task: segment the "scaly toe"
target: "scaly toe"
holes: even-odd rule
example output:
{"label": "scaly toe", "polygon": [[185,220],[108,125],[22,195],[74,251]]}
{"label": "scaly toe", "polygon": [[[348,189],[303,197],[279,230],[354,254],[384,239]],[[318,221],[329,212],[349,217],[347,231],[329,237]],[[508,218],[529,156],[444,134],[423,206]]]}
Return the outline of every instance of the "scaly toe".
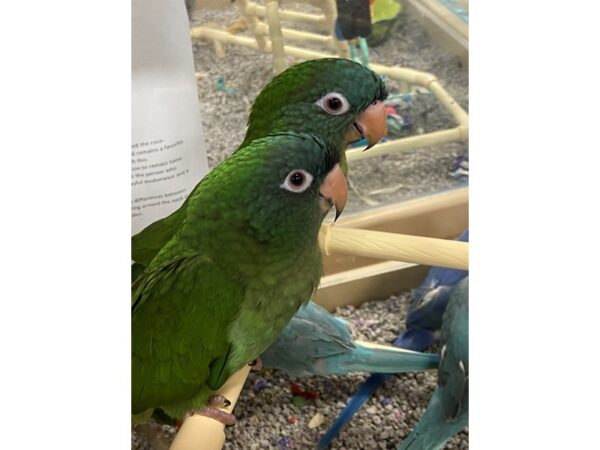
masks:
{"label": "scaly toe", "polygon": [[236,419],[234,415],[221,410],[213,406],[208,406],[199,410],[195,410],[188,412],[186,416],[200,415],[214,419],[226,425],[233,425],[236,423]]}

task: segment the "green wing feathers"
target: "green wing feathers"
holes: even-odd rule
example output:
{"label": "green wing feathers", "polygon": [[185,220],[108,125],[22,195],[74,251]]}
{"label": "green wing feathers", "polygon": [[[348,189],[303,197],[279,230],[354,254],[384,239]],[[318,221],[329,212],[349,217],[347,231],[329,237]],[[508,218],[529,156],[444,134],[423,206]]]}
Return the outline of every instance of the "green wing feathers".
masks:
{"label": "green wing feathers", "polygon": [[230,345],[227,338],[227,328],[231,319],[235,317],[243,296],[240,285],[232,281],[210,258],[199,255],[190,255],[177,258],[155,269],[149,269],[139,278],[134,287],[132,314],[132,326],[136,331],[132,337],[132,412],[136,414],[159,405],[167,412],[177,417],[198,403],[201,407],[211,393],[205,385],[210,381],[210,389],[218,389],[236,368],[230,367],[228,357]]}
{"label": "green wing feathers", "polygon": [[144,266],[148,266],[154,257],[162,248],[175,234],[179,228],[185,217],[187,200],[183,205],[170,215],[153,223],[132,237],[132,260]]}

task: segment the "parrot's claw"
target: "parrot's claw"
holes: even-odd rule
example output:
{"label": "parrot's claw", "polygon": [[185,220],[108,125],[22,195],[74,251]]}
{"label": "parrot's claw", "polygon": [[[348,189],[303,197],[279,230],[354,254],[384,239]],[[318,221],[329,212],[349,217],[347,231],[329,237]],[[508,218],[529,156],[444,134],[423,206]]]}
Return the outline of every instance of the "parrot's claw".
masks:
{"label": "parrot's claw", "polygon": [[225,397],[221,395],[216,395],[209,398],[208,401],[209,406],[218,408],[221,407],[228,407],[231,405],[231,401],[230,401]]}
{"label": "parrot's claw", "polygon": [[257,371],[261,370],[263,366],[262,362],[260,358],[258,358],[254,360],[249,364],[251,366],[252,370]]}

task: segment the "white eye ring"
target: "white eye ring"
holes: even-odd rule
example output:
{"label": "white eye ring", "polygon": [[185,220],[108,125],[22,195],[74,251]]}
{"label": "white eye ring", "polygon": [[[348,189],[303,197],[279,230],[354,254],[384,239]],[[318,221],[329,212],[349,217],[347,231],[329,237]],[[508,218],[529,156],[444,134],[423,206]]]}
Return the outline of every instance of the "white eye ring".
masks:
{"label": "white eye ring", "polygon": [[282,188],[294,193],[300,193],[305,191],[311,184],[313,180],[313,176],[305,170],[299,169],[294,169],[287,175],[284,181],[280,186]]}
{"label": "white eye ring", "polygon": [[347,112],[350,108],[350,104],[346,98],[342,94],[335,92],[330,92],[317,101],[316,104],[329,114],[335,115],[339,115]]}

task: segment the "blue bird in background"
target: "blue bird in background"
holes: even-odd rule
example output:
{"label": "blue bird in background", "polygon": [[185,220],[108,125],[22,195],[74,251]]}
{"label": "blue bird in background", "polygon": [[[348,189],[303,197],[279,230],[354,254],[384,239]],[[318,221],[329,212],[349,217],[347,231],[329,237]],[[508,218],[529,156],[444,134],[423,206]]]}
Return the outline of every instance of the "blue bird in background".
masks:
{"label": "blue bird in background", "polygon": [[[433,267],[419,287],[412,290],[413,299],[406,318],[406,330],[394,341],[392,345],[421,352],[433,344],[436,331],[440,329],[442,322],[442,318],[449,300],[450,291],[460,280],[468,276],[468,271],[452,269]],[[468,242],[468,228],[456,240],[463,242]]]}
{"label": "blue bird in background", "polygon": [[291,320],[276,340],[260,357],[263,367],[280,369],[293,376],[344,374],[357,371],[394,373],[419,371],[436,368],[440,360],[437,354],[415,352],[402,349],[389,348],[379,345],[366,342],[353,341],[347,322],[331,313],[313,301],[309,301],[306,306],[302,307]]}
{"label": "blue bird in background", "polygon": [[445,442],[465,427],[468,423],[468,387],[469,367],[468,344],[468,277],[460,281],[452,290],[447,308],[443,318],[440,340],[440,365],[438,371],[438,386],[434,392],[425,412],[414,429],[402,442],[397,450],[436,450],[442,448]]}
{"label": "blue bird in background", "polygon": [[[447,306],[452,288],[461,280],[468,276],[468,271],[437,267],[433,267],[419,287],[412,290],[412,300],[406,319],[406,330],[400,334],[392,344],[397,347],[420,352],[434,344],[435,336],[442,324],[442,318]],[[319,442],[319,449],[327,448],[331,442],[343,427],[374,393],[392,375],[381,373],[373,373],[359,388],[354,396],[350,398],[346,406]],[[456,240],[468,243],[468,228]]]}

